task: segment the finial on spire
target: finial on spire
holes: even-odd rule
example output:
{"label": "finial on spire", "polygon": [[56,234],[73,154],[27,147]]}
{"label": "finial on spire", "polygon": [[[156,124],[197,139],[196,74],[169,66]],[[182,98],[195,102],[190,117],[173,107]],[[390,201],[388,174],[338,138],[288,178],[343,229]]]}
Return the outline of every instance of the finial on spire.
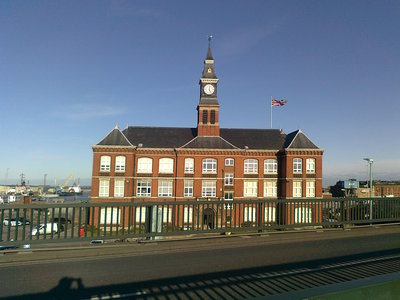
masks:
{"label": "finial on spire", "polygon": [[210,48],[211,44],[211,41],[213,37],[213,36],[211,33],[208,38],[209,46]]}
{"label": "finial on spire", "polygon": [[115,129],[119,129],[118,124],[118,122],[116,122]]}

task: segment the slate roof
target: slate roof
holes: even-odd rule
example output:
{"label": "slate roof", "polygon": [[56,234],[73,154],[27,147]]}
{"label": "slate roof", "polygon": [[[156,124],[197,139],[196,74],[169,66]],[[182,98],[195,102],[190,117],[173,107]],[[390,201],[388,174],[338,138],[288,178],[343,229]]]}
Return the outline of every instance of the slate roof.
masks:
{"label": "slate roof", "polygon": [[208,137],[200,136],[195,138],[186,144],[181,147],[182,148],[199,149],[235,149],[238,148],[234,146],[222,138],[220,137]]}
{"label": "slate roof", "polygon": [[98,145],[102,146],[106,145],[113,146],[135,146],[145,148],[173,148],[196,149],[241,149],[266,150],[301,149],[320,149],[300,130],[295,131],[287,135],[280,130],[274,129],[240,129],[220,128],[220,137],[197,137],[197,128],[163,127],[140,127],[132,126],[126,128],[121,132],[118,128],[114,128]]}
{"label": "slate roof", "polygon": [[300,129],[298,130],[293,132],[287,135],[287,137],[285,143],[283,147],[286,149],[320,149],[303,133]]}
{"label": "slate roof", "polygon": [[132,146],[132,145],[126,137],[120,130],[117,126],[104,138],[104,139],[97,144],[97,145],[118,146]]}

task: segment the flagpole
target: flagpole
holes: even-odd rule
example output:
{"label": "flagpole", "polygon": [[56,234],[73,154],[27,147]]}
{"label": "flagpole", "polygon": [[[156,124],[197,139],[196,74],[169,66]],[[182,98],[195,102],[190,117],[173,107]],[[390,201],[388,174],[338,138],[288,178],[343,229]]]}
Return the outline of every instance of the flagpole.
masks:
{"label": "flagpole", "polygon": [[271,95],[270,106],[270,112],[271,110],[270,114],[271,112],[270,120],[271,124],[270,125],[271,127],[270,128],[272,129],[272,97]]}

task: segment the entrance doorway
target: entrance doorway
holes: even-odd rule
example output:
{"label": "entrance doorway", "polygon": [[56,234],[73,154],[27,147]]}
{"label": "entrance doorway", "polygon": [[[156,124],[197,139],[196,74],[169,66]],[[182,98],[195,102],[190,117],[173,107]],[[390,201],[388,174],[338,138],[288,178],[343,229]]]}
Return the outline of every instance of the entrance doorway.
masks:
{"label": "entrance doorway", "polygon": [[210,208],[205,208],[203,212],[203,225],[205,225],[209,228],[207,229],[214,229],[215,225],[215,214],[214,210]]}

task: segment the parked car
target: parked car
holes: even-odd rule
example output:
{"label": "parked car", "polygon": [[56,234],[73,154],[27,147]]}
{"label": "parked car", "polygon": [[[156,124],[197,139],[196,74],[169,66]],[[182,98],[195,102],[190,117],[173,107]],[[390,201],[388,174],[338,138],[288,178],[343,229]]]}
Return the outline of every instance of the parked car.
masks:
{"label": "parked car", "polygon": [[37,227],[33,228],[31,234],[34,235],[44,235],[46,232],[46,234],[57,233],[59,229],[57,223],[44,223],[37,225]]}
{"label": "parked car", "polygon": [[19,217],[17,221],[17,218],[13,218],[9,219],[10,218],[5,218],[3,222],[3,225],[8,226],[10,222],[10,226],[11,226],[15,227],[18,223],[18,226],[22,226],[23,224],[28,225],[30,224],[30,221],[26,219],[22,218],[24,217]]}
{"label": "parked car", "polygon": [[67,223],[70,224],[72,223],[72,221],[63,217],[59,217],[61,218],[53,218],[51,222],[56,223],[58,223],[63,224],[63,225]]}

